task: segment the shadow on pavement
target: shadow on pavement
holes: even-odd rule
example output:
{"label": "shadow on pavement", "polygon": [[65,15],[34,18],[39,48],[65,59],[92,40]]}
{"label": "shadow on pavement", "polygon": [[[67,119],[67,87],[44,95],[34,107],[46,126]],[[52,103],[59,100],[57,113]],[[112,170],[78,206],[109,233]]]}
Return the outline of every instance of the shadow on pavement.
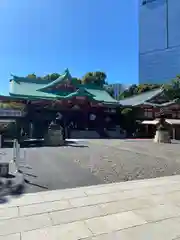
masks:
{"label": "shadow on pavement", "polygon": [[25,179],[25,183],[30,185],[34,186],[44,189],[48,190],[47,189],[49,188],[35,183],[30,182],[29,180]]}
{"label": "shadow on pavement", "polygon": [[90,148],[88,146],[84,145],[75,145],[67,144],[66,146],[78,148]]}
{"label": "shadow on pavement", "polygon": [[6,197],[0,197],[0,205],[3,204],[7,203],[8,202],[8,198]]}
{"label": "shadow on pavement", "polygon": [[0,205],[3,204],[5,204],[9,202],[11,196],[20,197],[25,193],[24,189],[25,191],[24,185],[20,185],[14,190],[9,187],[4,187],[4,189],[1,189],[0,192]]}
{"label": "shadow on pavement", "polygon": [[27,176],[28,176],[32,177],[37,178],[37,175],[32,174],[30,173],[26,173],[21,170],[19,170],[19,172]]}
{"label": "shadow on pavement", "polygon": [[60,146],[50,146],[45,144],[41,141],[29,141],[31,142],[26,141],[26,142],[21,143],[21,148],[36,148],[51,147],[51,148],[62,147],[67,146],[81,148],[88,147],[87,145],[79,144],[79,142],[73,141],[65,141],[64,145]]}
{"label": "shadow on pavement", "polygon": [[16,190],[11,192],[11,195],[14,196],[19,197],[23,194],[25,193],[25,189],[24,185],[20,185]]}

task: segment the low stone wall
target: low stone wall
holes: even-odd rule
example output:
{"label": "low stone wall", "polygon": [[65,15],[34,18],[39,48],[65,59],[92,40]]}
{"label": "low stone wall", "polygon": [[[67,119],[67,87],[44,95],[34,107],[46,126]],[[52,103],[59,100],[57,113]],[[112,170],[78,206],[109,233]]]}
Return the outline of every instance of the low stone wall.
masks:
{"label": "low stone wall", "polygon": [[100,138],[99,134],[95,131],[85,130],[72,130],[70,134],[70,138],[75,139],[98,139]]}
{"label": "low stone wall", "polygon": [[125,135],[119,133],[121,132],[115,130],[113,131],[114,130],[109,130],[107,131],[106,131],[109,137],[109,138],[120,139],[125,138]]}

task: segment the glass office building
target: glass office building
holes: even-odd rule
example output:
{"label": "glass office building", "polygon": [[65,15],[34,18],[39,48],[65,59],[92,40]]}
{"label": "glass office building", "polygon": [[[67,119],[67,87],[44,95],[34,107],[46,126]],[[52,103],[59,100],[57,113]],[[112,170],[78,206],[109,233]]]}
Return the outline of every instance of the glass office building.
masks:
{"label": "glass office building", "polygon": [[139,13],[139,83],[163,83],[167,82],[173,78],[180,73],[180,0],[140,0]]}

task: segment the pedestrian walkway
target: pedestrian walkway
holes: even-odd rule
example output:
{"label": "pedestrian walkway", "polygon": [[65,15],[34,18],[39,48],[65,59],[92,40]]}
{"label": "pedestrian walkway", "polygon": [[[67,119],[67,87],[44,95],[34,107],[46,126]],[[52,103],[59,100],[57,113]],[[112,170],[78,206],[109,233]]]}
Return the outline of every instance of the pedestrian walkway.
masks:
{"label": "pedestrian walkway", "polygon": [[122,240],[176,240],[180,239],[180,176],[173,176],[154,179],[134,181],[128,182],[86,187],[71,189],[50,191],[24,195],[19,198],[15,198],[9,197],[9,202],[5,204],[0,204],[0,240],[57,240],[61,239],[66,240]]}

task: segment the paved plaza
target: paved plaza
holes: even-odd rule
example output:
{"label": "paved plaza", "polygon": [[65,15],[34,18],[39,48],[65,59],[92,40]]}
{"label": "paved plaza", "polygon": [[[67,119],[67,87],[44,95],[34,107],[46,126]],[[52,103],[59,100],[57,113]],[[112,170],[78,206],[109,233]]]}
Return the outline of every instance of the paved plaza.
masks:
{"label": "paved plaza", "polygon": [[66,190],[45,191],[37,193],[32,193],[24,195],[19,198],[8,197],[9,202],[5,204],[0,204],[0,240],[57,240],[61,239],[72,240],[133,240],[180,240],[180,176],[172,176],[146,180],[142,180],[125,182],[78,188]]}
{"label": "paved plaza", "polygon": [[[180,163],[179,142],[174,142],[171,144],[156,144],[151,140],[110,140],[70,140],[66,146],[60,147],[31,147],[22,149],[19,164],[19,168],[24,174],[26,183],[25,194],[18,197],[12,196],[8,196],[2,199],[0,205],[0,240],[37,240],[41,239],[46,240],[55,240],[59,239],[76,240],[117,240],[121,239],[126,240],[145,240],[180,240]],[[6,154],[1,155],[8,159],[12,154],[12,149],[2,149]]]}
{"label": "paved plaza", "polygon": [[[180,142],[175,142],[172,144],[156,144],[151,140],[110,140],[91,140],[69,141],[66,146],[58,147],[34,147],[25,149],[26,154],[25,163],[20,164],[26,180],[26,192],[28,193],[51,190],[72,188],[76,187],[93,185],[134,180],[139,179],[143,179],[180,174]],[[28,165],[25,167],[22,165]]]}

